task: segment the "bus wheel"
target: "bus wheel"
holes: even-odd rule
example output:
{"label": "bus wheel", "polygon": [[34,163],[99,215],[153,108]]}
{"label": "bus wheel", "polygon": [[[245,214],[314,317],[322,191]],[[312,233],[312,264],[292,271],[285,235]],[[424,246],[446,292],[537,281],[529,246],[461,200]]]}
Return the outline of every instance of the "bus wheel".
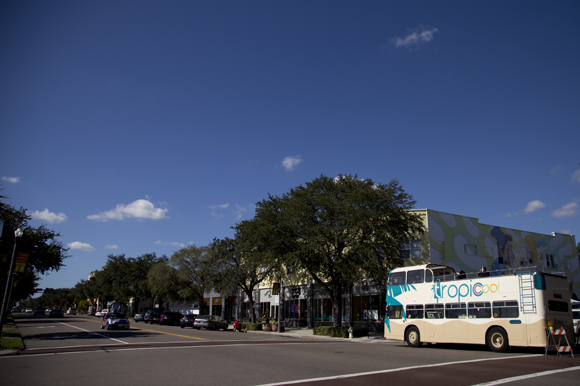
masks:
{"label": "bus wheel", "polygon": [[508,336],[506,332],[503,328],[496,327],[491,329],[487,335],[487,344],[490,349],[495,352],[504,352],[508,349],[509,343]]}
{"label": "bus wheel", "polygon": [[407,343],[410,347],[418,347],[421,345],[420,336],[419,330],[415,327],[413,326],[408,329],[406,335],[406,339],[405,339]]}

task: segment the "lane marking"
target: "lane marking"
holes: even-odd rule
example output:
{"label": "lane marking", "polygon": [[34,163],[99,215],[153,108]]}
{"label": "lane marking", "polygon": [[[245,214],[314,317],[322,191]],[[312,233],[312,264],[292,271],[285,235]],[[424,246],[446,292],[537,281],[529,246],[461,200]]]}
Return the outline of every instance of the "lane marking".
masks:
{"label": "lane marking", "polygon": [[332,380],[337,380],[358,377],[363,376],[383,374],[402,371],[428,368],[433,367],[440,367],[444,366],[491,361],[511,359],[529,358],[532,357],[543,356],[540,354],[535,355],[528,355],[494,358],[480,359],[432,364],[405,367],[393,369],[366,372],[349,374],[316,378],[305,379],[290,381],[257,385],[258,386],[270,386],[291,385],[309,382],[325,381]]}
{"label": "lane marking", "polygon": [[[210,345],[196,346],[174,346],[166,347],[168,346],[158,347],[127,347],[119,348],[112,345],[106,345],[98,346],[101,350],[75,351],[32,354],[14,355],[6,355],[4,356],[0,355],[0,360],[11,358],[22,358],[53,355],[67,355],[76,354],[99,353],[108,353],[130,351],[153,350],[180,349],[205,349],[225,347],[248,347],[248,344],[236,344],[220,345],[208,344]],[[287,343],[278,343],[284,345],[303,345],[308,343],[296,342],[291,342]],[[69,346],[67,347],[57,347],[60,348],[97,347],[95,346]],[[258,346],[271,346],[271,344],[252,344],[251,347]],[[30,351],[35,350],[41,350],[44,348],[39,348],[35,349],[29,349]],[[112,349],[107,350],[107,346],[112,346]],[[207,342],[212,344],[213,342]]]}
{"label": "lane marking", "polygon": [[[175,336],[180,337],[197,340],[203,341],[207,341],[208,339],[189,336],[182,335],[159,331],[154,330],[150,330],[143,328],[131,327],[130,330],[140,330],[150,332],[167,335]],[[102,324],[100,322],[91,320],[87,320],[90,322]],[[87,319],[82,319],[76,318],[79,320],[85,320]]]}
{"label": "lane marking", "polygon": [[128,344],[130,343],[114,338],[95,332],[88,330],[69,324],[62,322],[60,322],[61,324],[74,328],[78,329],[82,331],[87,332],[90,334],[92,334],[106,338],[124,344]]}
{"label": "lane marking", "polygon": [[571,371],[575,371],[580,370],[580,365],[575,367],[567,368],[563,369],[546,371],[525,375],[512,377],[510,378],[506,378],[494,381],[473,385],[471,386],[486,386],[497,385],[512,382],[529,379],[541,376],[546,376]]}

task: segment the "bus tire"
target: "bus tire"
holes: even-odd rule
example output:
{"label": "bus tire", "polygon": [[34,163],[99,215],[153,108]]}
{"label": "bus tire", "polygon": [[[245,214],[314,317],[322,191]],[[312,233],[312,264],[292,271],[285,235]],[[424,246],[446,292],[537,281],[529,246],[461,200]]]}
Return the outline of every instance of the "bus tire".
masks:
{"label": "bus tire", "polygon": [[405,340],[410,347],[418,347],[422,344],[420,338],[420,334],[418,328],[414,326],[407,328]]}
{"label": "bus tire", "polygon": [[509,347],[509,341],[508,336],[506,332],[503,328],[497,327],[493,327],[488,333],[486,339],[487,344],[490,349],[495,352],[501,353],[506,351]]}

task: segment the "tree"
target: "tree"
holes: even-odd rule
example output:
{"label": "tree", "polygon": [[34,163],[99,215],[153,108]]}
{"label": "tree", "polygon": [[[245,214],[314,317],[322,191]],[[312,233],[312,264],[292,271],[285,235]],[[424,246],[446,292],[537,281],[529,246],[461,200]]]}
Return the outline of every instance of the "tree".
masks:
{"label": "tree", "polygon": [[163,261],[154,264],[148,272],[148,282],[155,299],[157,300],[161,307],[165,301],[174,300],[179,300],[179,295],[180,281],[178,275],[177,269],[169,265],[167,262]]}
{"label": "tree", "polygon": [[203,246],[199,247],[192,245],[180,249],[171,256],[170,261],[171,266],[177,269],[177,274],[178,278],[183,284],[178,291],[178,295],[182,301],[197,301],[201,308],[203,302],[204,294],[207,289],[211,288],[212,278],[216,267],[212,258],[212,252],[210,246]]}
{"label": "tree", "polygon": [[341,323],[343,290],[350,288],[362,278],[373,275],[380,279],[386,277],[388,270],[399,264],[399,246],[401,242],[413,239],[424,230],[421,218],[409,211],[415,204],[412,196],[404,191],[396,179],[386,184],[376,183],[369,179],[362,180],[355,176],[340,175],[336,179],[322,176],[279,197],[269,195],[267,199],[258,203],[254,220],[268,225],[268,232],[259,233],[260,248],[266,245],[274,255],[282,257],[285,266],[306,272],[314,281],[326,289],[332,301],[334,326],[339,327]]}
{"label": "tree", "polygon": [[[4,296],[10,263],[15,241],[17,245],[17,253],[28,253],[28,259],[25,272],[16,274],[15,279],[16,286],[12,292],[12,298],[17,300],[25,298],[35,293],[36,284],[39,279],[39,275],[52,271],[57,271],[64,266],[63,261],[69,256],[65,253],[69,250],[64,247],[63,243],[57,239],[61,235],[43,225],[35,228],[28,225],[30,218],[24,208],[17,209],[4,203],[0,207],[0,217],[4,223],[0,248],[0,271],[0,295]],[[23,236],[15,240],[14,233],[19,227],[23,232]]]}
{"label": "tree", "polygon": [[243,221],[235,226],[235,239],[215,239],[213,245],[215,253],[215,263],[216,269],[213,280],[214,286],[219,292],[223,293],[234,288],[240,287],[245,293],[252,308],[251,321],[255,323],[257,318],[257,310],[253,307],[254,303],[253,292],[258,285],[267,279],[274,279],[280,271],[279,260],[275,250],[271,248],[272,244],[263,241],[267,240],[268,224],[260,219],[249,220]]}

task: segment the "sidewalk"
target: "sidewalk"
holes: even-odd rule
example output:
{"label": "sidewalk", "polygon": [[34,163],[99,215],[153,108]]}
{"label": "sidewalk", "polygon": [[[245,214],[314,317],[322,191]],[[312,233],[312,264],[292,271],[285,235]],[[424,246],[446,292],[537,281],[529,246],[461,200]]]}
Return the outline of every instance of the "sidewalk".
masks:
{"label": "sidewalk", "polygon": [[383,336],[376,333],[371,333],[370,336],[357,337],[352,339],[347,338],[343,338],[333,337],[321,335],[314,335],[312,329],[292,329],[286,328],[285,332],[259,331],[247,331],[247,333],[266,334],[273,336],[280,336],[296,338],[317,339],[323,340],[342,341],[346,341],[368,343],[384,343],[388,342]]}

